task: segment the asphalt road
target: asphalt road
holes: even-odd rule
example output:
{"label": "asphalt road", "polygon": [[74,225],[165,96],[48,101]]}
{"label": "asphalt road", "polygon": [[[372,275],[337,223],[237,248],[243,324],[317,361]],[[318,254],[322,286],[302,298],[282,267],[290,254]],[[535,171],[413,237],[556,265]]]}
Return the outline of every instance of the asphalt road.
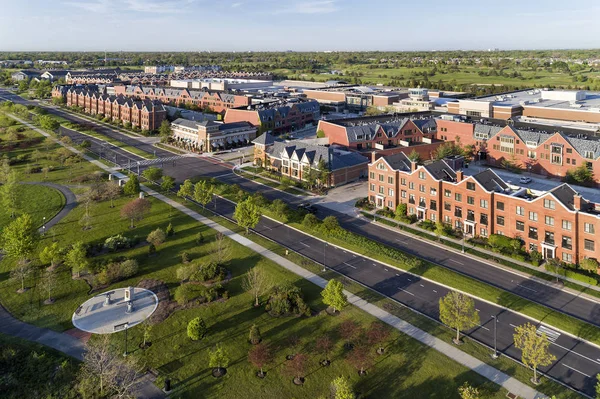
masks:
{"label": "asphalt road", "polygon": [[[600,304],[491,266],[468,256],[446,251],[433,245],[387,229],[352,215],[342,214],[317,205],[319,209],[319,217],[333,215],[337,217],[342,227],[462,273],[596,325],[600,325]],[[257,228],[259,232],[319,262],[325,262],[327,266],[431,317],[438,318],[438,299],[447,292],[445,288],[384,266],[379,263],[360,257],[330,246],[324,249],[321,242],[301,233],[272,221],[263,219]],[[551,349],[558,359],[551,367],[541,369],[566,384],[590,395],[594,395],[595,375],[600,372],[600,349],[565,335],[549,330],[549,335],[553,340]],[[164,172],[180,181],[186,178],[201,175],[212,177],[229,184],[238,184],[244,189],[252,192],[259,191],[270,199],[280,198],[291,204],[297,204],[306,200],[253,182],[232,173],[231,166],[207,159],[194,157],[177,160],[175,164],[165,163]],[[528,321],[517,314],[477,300],[477,307],[480,311],[482,325],[468,332],[470,336],[493,347],[493,316],[498,315],[498,350],[518,360],[521,354],[512,345],[514,327]],[[133,146],[149,151],[146,144],[102,126],[100,132],[107,131],[107,135]],[[14,102],[28,104],[33,103],[1,90],[0,97]],[[219,211],[229,216],[233,215],[233,205],[220,200]],[[49,112],[57,114],[69,120],[82,121],[79,117],[49,107]],[[172,153],[152,147],[158,157],[173,157]],[[89,138],[73,133],[73,140]],[[134,160],[142,160],[137,156],[126,154]]]}

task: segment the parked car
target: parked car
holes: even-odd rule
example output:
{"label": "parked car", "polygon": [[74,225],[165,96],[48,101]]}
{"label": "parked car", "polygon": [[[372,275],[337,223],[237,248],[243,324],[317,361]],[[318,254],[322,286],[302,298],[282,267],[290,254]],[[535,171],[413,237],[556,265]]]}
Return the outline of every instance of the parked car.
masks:
{"label": "parked car", "polygon": [[521,177],[519,181],[520,181],[521,184],[528,184],[533,180],[529,177]]}
{"label": "parked car", "polygon": [[298,209],[303,210],[309,213],[315,214],[319,211],[318,210],[316,207],[309,203],[302,203],[298,205]]}

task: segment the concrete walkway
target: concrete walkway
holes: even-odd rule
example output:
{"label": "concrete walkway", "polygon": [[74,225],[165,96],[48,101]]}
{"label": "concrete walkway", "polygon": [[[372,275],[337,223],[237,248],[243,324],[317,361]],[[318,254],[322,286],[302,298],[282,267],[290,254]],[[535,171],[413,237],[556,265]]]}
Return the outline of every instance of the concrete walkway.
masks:
{"label": "concrete walkway", "polygon": [[[65,206],[51,219],[45,223],[46,230],[50,229],[66,216],[77,205],[76,196],[68,187],[54,183],[48,182],[26,182],[22,184],[36,185],[40,185],[50,187],[55,189],[61,192],[65,198]],[[43,233],[43,227],[38,230]]]}
{"label": "concrete walkway", "polygon": [[[466,367],[524,399],[536,399],[547,398],[546,396],[514,378],[461,351],[457,348],[404,321],[397,317],[349,292],[345,291],[349,302],[393,327],[432,348],[440,352]],[[145,186],[140,186],[144,192],[170,205],[176,209],[209,227],[226,235],[230,238],[278,264],[288,270],[324,289],[328,281],[304,269],[285,258],[228,229],[173,200]],[[64,146],[81,155],[87,160],[92,162],[105,171],[115,174],[119,178],[126,178],[124,174],[114,172],[111,168],[82,154],[79,150],[69,146]],[[144,386],[159,395],[156,391],[160,392],[160,396],[138,396],[154,398],[165,397],[159,389],[147,380]],[[15,117],[18,120],[44,135],[50,135]]]}
{"label": "concrete walkway", "polygon": [[[345,291],[350,303],[411,337],[449,357],[459,363],[524,399],[546,398],[546,396],[514,378],[492,367],[470,355],[463,352],[454,346],[414,326],[349,292]],[[233,240],[278,264],[288,270],[322,288],[326,286],[328,281],[261,246],[245,237],[234,232],[186,207],[178,202],[168,198],[149,188],[142,186],[142,190],[148,194],[168,204],[205,225],[226,235]]]}

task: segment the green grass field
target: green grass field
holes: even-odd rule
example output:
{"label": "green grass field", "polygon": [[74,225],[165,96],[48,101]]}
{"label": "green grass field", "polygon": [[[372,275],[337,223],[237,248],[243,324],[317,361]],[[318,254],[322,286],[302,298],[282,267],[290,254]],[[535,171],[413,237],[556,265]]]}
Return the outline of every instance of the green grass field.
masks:
{"label": "green grass field", "polygon": [[[16,187],[19,200],[19,214],[27,213],[32,216],[33,221],[36,226],[41,226],[43,223],[43,218],[46,217],[46,221],[50,220],[65,206],[65,197],[56,189],[44,186],[32,185],[20,185]],[[7,212],[3,211],[0,215],[0,230],[12,220]]]}

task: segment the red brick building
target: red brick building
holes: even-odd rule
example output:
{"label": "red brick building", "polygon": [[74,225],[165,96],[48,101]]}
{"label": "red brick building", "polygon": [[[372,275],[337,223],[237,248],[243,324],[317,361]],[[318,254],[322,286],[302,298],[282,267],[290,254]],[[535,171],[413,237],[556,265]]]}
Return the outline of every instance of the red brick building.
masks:
{"label": "red brick building", "polygon": [[369,165],[369,199],[379,207],[395,208],[400,203],[407,203],[408,215],[415,215],[418,219],[444,223],[462,231],[468,236],[488,237],[492,233],[521,239],[527,251],[537,250],[546,258],[557,258],[568,263],[577,263],[584,258],[600,259],[600,245],[596,245],[595,230],[600,227],[600,206],[586,200],[566,183],[546,192],[509,185],[490,169],[471,176],[465,176],[462,170],[455,170],[448,161],[443,160],[427,165],[413,164],[403,153],[374,159]]}

